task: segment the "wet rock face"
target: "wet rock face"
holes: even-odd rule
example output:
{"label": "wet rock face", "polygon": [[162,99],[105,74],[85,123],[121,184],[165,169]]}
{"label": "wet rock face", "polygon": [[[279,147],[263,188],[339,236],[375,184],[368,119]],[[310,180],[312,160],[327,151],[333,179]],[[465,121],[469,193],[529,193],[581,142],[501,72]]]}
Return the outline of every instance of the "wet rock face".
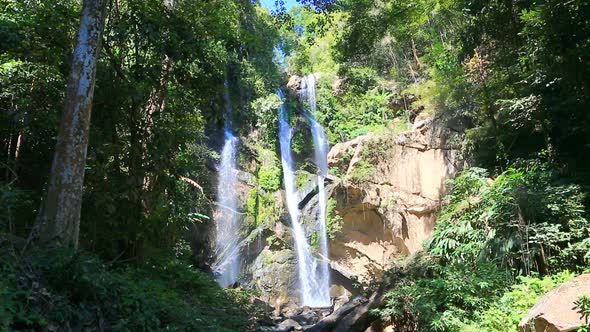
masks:
{"label": "wet rock face", "polygon": [[379,278],[396,256],[412,254],[421,248],[423,242],[431,235],[442,198],[446,191],[445,183],[462,168],[462,162],[458,161],[458,152],[454,150],[451,143],[458,135],[431,120],[417,123],[414,130],[396,136],[392,135],[380,136],[369,134],[345,143],[338,144],[332,148],[328,157],[330,166],[342,172],[342,180],[334,189],[332,195],[337,201],[336,210],[343,219],[343,228],[330,243],[331,266],[343,275],[363,283],[367,282],[374,278]]}

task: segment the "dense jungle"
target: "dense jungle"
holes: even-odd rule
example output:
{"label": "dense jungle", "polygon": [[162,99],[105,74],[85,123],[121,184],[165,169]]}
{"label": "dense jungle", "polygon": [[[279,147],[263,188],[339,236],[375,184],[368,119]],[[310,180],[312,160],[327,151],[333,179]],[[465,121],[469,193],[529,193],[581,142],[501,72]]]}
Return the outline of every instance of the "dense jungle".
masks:
{"label": "dense jungle", "polygon": [[359,331],[370,332],[445,331],[590,331],[590,0],[0,0],[0,331]]}

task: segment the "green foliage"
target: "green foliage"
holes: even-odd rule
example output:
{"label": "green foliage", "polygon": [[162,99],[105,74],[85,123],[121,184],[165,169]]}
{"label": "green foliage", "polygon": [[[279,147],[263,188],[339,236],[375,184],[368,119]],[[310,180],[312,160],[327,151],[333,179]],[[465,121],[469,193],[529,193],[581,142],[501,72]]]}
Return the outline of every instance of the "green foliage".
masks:
{"label": "green foliage", "polygon": [[17,225],[22,225],[23,221],[30,220],[34,218],[35,207],[30,192],[15,188],[12,185],[8,184],[0,187],[0,232],[5,232],[9,233],[14,232]]}
{"label": "green foliage", "polygon": [[361,160],[355,164],[352,170],[348,175],[348,180],[355,184],[362,184],[367,181],[373,176],[377,169],[375,165],[363,160]]}
{"label": "green foliage", "polygon": [[573,274],[567,271],[564,271],[557,274],[543,277],[544,278],[519,276],[516,282],[498,299],[490,302],[489,306],[486,310],[481,310],[475,315],[474,322],[469,324],[473,330],[483,330],[491,332],[517,331],[518,325],[522,318],[540,299],[544,295],[559,285],[573,278]]}
{"label": "green foliage", "polygon": [[296,172],[296,176],[295,181],[296,188],[301,188],[305,185],[309,183],[310,179],[310,174],[306,172],[300,171],[298,172]]}
{"label": "green foliage", "polygon": [[493,182],[487,183],[485,171],[480,169],[466,170],[452,182],[454,187],[448,198],[448,204],[441,213],[437,227],[429,244],[431,252],[449,261],[474,262],[480,259],[494,261],[504,267],[516,269],[519,273],[528,274],[532,271],[543,273],[567,268],[576,270],[585,265],[588,255],[588,220],[584,217],[583,194],[579,186],[557,178],[551,165],[533,162],[522,168],[509,169],[497,177]]}
{"label": "green foliage", "polygon": [[445,198],[445,206],[441,212],[432,237],[426,244],[427,252],[410,259],[406,266],[390,271],[391,289],[387,295],[387,305],[376,312],[401,328],[431,331],[515,331],[522,316],[549,290],[573,277],[569,270],[581,271],[587,266],[589,226],[584,210],[584,197],[579,186],[558,177],[552,165],[534,160],[519,163],[519,167],[508,169],[493,180],[488,178],[488,172],[480,168],[468,168],[451,181],[451,191]]}
{"label": "green foliage", "polygon": [[337,12],[329,13],[318,13],[314,11],[309,7],[295,7],[287,14],[289,18],[283,25],[281,30],[282,44],[282,49],[286,56],[285,63],[291,73],[299,74],[336,72],[336,64],[331,54],[331,50],[334,45],[344,23],[342,13]]}
{"label": "green foliage", "polygon": [[260,130],[264,139],[265,146],[269,148],[274,146],[276,144],[278,127],[277,126],[277,115],[280,108],[281,101],[276,92],[254,100],[251,104],[251,109],[255,111],[258,119],[255,127]]}
{"label": "green foliage", "polygon": [[[235,130],[247,130],[261,124],[262,144],[273,145],[276,97],[272,95],[282,78],[273,60],[279,34],[268,11],[251,2],[227,1],[203,4],[181,1],[169,8],[165,2],[132,0],[108,7],[102,51],[98,63],[86,169],[79,244],[107,258],[145,258],[152,251],[168,250],[187,233],[206,228],[195,216],[209,214],[212,191],[210,170],[207,166],[212,157],[204,127],[215,128],[222,121],[221,110],[225,109],[224,82],[227,78],[234,109]],[[0,145],[3,151],[0,186],[14,193],[23,193],[19,199],[25,212],[9,218],[10,230],[16,236],[27,237],[49,175],[73,48],[80,19],[80,1],[38,1],[2,0],[0,6],[0,103]]]}
{"label": "green foliage", "polygon": [[296,154],[300,154],[305,151],[306,144],[310,144],[309,143],[305,138],[304,133],[301,131],[296,131],[293,136],[291,140],[291,145],[292,151]]}
{"label": "green foliage", "polygon": [[345,83],[348,88],[347,90],[352,93],[361,94],[373,89],[376,87],[379,79],[376,70],[366,67],[342,66],[339,71],[337,75],[346,79]]}
{"label": "green foliage", "polygon": [[[316,117],[326,130],[330,141],[335,142],[344,141],[384,127],[397,115],[397,111],[392,110],[389,105],[390,100],[393,96],[391,85],[381,78],[376,70],[369,66],[342,63],[337,66],[333,56],[342,33],[347,25],[347,14],[340,12],[331,13],[327,15],[315,13],[307,8],[296,8],[289,14],[291,19],[286,21],[281,31],[283,38],[283,51],[287,54],[286,61],[288,72],[302,75],[312,73],[318,73],[319,79],[316,94],[318,111]],[[302,147],[297,136],[294,139],[294,150],[299,151]],[[324,22],[320,28],[320,21]]]}
{"label": "green foliage", "polygon": [[310,246],[314,249],[318,249],[320,246],[320,235],[319,231],[315,231],[314,233],[313,231],[310,237]]}
{"label": "green foliage", "polygon": [[162,261],[154,260],[146,264],[117,268],[106,264],[91,254],[48,251],[19,258],[4,253],[0,291],[3,300],[0,306],[0,324],[6,329],[38,329],[68,326],[75,328],[97,328],[101,326],[123,331],[150,330],[245,331],[253,328],[248,315],[256,315],[254,308],[247,301],[247,296],[236,291],[224,291],[210,277],[181,261],[167,259]]}
{"label": "green foliage", "polygon": [[498,0],[484,2],[424,0],[413,1],[391,0],[382,2],[349,0],[340,2],[340,8],[346,15],[347,22],[339,34],[333,50],[341,70],[347,66],[367,67],[392,80],[401,91],[405,88],[422,97],[413,107],[424,107],[428,113],[435,109],[454,125],[464,126],[471,131],[466,140],[466,151],[475,157],[479,165],[491,168],[495,166],[505,167],[517,158],[527,158],[543,149],[567,163],[573,175],[578,168],[587,173],[586,151],[582,153],[577,146],[589,147],[587,129],[590,117],[586,111],[590,98],[587,87],[589,80],[584,63],[590,53],[590,30],[586,24],[590,14],[590,6],[586,1],[578,0],[564,3],[560,1],[508,3]]}
{"label": "green foliage", "polygon": [[[263,265],[266,266],[272,265],[274,261],[272,253],[269,251],[264,251],[263,256]],[[269,240],[272,242],[273,240],[274,239]]]}
{"label": "green foliage", "polygon": [[327,203],[326,214],[326,224],[327,232],[329,239],[333,240],[336,236],[342,229],[343,225],[343,218],[336,210],[336,200],[330,196]]}
{"label": "green foliage", "polygon": [[279,189],[281,184],[281,169],[274,165],[272,166],[263,166],[259,169],[258,174],[259,184],[262,189],[269,191],[275,191]]}
{"label": "green foliage", "polygon": [[590,328],[589,324],[590,310],[590,295],[585,294],[587,295],[582,295],[578,297],[578,299],[574,302],[575,306],[575,308],[580,315],[580,317],[582,320],[583,318],[586,325],[584,328],[586,329]]}
{"label": "green foliage", "polygon": [[386,86],[382,79],[377,76],[372,70],[364,68],[354,68],[341,71],[342,75],[356,75],[351,78],[344,76],[321,76],[317,90],[318,120],[323,123],[330,140],[337,142],[349,140],[369,132],[386,132],[391,130],[390,125],[394,123],[394,119],[403,115],[398,111],[393,110],[390,106],[390,102],[394,95],[390,88]]}
{"label": "green foliage", "polygon": [[574,274],[567,271],[544,277],[520,276],[515,280],[511,279],[507,271],[503,272],[494,264],[478,262],[474,266],[455,263],[442,265],[435,257],[420,255],[407,262],[405,266],[395,268],[388,272],[388,281],[391,285],[391,289],[386,295],[386,306],[373,312],[395,323],[400,329],[432,331],[487,331],[492,332],[517,331],[518,324],[526,312],[533,307],[542,296],[562,283],[574,278]]}
{"label": "green foliage", "polygon": [[397,134],[395,130],[389,130],[384,133],[379,133],[364,142],[362,146],[362,149],[359,154],[359,159],[353,166],[351,171],[348,175],[348,180],[355,184],[361,184],[371,179],[371,178],[377,171],[377,167],[380,162],[382,162],[386,152],[389,147],[390,139]]}
{"label": "green foliage", "polygon": [[248,194],[246,202],[247,215],[256,218],[258,209],[258,189],[256,188],[251,188],[248,192]]}
{"label": "green foliage", "polygon": [[373,311],[383,318],[391,320],[396,326],[403,330],[446,331],[459,331],[461,322],[468,321],[477,310],[485,306],[496,296],[507,283],[506,274],[501,273],[494,264],[485,263],[474,266],[458,264],[440,265],[436,259],[427,255],[414,257],[404,267],[395,268],[388,272],[389,277],[388,282],[392,285],[392,289],[385,295],[385,307]]}
{"label": "green foliage", "polygon": [[283,213],[283,209],[278,206],[276,198],[273,193],[267,192],[259,192],[258,201],[258,212],[256,218],[256,225],[264,225],[268,228],[274,227],[275,223],[280,220],[281,214]]}

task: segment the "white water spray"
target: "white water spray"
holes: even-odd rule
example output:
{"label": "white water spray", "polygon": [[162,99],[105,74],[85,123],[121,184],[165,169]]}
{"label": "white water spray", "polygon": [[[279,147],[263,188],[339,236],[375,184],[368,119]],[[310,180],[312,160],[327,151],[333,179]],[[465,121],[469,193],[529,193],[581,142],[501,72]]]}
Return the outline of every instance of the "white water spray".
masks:
{"label": "white water spray", "polygon": [[[295,245],[295,249],[298,261],[298,277],[301,289],[301,297],[302,305],[307,305],[313,307],[321,307],[330,305],[329,293],[326,299],[320,291],[317,260],[313,256],[303,226],[299,220],[299,212],[296,192],[295,177],[291,147],[292,129],[288,122],[287,112],[285,104],[283,102],[279,116],[279,138],[287,206],[291,220]],[[278,90],[279,97],[283,100],[284,98],[282,91]]]}
{"label": "white water spray", "polygon": [[329,146],[325,132],[320,124],[315,120],[314,115],[317,109],[316,102],[316,82],[314,74],[310,74],[304,78],[304,93],[311,111],[305,113],[310,125],[314,146],[314,160],[319,170],[317,178],[318,182],[318,201],[319,211],[317,225],[318,223],[321,260],[319,264],[318,287],[318,295],[322,303],[330,304],[330,297],[329,293],[330,285],[329,256],[326,221],[327,223],[327,201],[325,187],[325,179],[328,170],[327,157]]}
{"label": "white water spray", "polygon": [[240,233],[241,219],[237,211],[238,201],[237,193],[235,189],[238,185],[237,168],[237,148],[238,138],[234,136],[233,132],[231,119],[232,107],[229,92],[228,82],[226,80],[225,87],[226,91],[224,96],[225,100],[226,108],[224,116],[225,120],[224,131],[225,140],[221,155],[221,159],[218,169],[217,204],[216,221],[216,251],[217,261],[213,268],[219,284],[224,287],[230,286],[238,280],[241,262],[240,257],[239,235]]}

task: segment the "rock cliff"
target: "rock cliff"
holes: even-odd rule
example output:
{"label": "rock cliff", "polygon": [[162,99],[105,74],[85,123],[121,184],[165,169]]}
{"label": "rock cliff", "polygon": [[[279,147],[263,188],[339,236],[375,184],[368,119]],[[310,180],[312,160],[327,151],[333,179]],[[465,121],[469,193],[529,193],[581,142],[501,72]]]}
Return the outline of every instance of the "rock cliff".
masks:
{"label": "rock cliff", "polygon": [[[345,302],[359,291],[352,284],[366,285],[373,279],[378,279],[397,257],[414,253],[421,248],[423,241],[431,235],[442,198],[447,189],[444,183],[461,169],[463,163],[458,160],[458,151],[452,147],[460,135],[431,119],[416,124],[413,130],[401,133],[368,134],[351,141],[335,145],[329,153],[330,173],[327,184],[327,191],[334,206],[328,218],[328,227],[331,237],[329,244],[333,284],[331,294],[340,303]],[[249,223],[259,225],[249,234],[250,241],[244,241],[244,250],[248,249],[246,259],[249,263],[246,268],[244,281],[261,292],[262,298],[272,304],[297,301],[298,293],[297,288],[296,259],[292,249],[292,237],[282,195],[278,191],[268,197],[275,201],[275,220],[261,220]],[[313,241],[318,199],[313,169],[298,171],[298,198],[302,221],[306,226],[306,233]],[[262,201],[259,201],[259,213],[273,218],[272,213],[261,213]],[[259,192],[259,200],[269,194]]]}
{"label": "rock cliff", "polygon": [[362,283],[381,276],[384,271],[397,256],[412,254],[421,248],[423,241],[431,235],[442,198],[446,190],[445,183],[461,169],[463,163],[458,160],[458,151],[453,148],[453,142],[460,138],[457,134],[432,119],[414,125],[414,130],[396,135],[391,133],[383,135],[368,134],[352,141],[335,145],[329,153],[329,163],[333,172],[340,173],[341,179],[333,189],[332,196],[337,201],[336,210],[343,220],[342,228],[330,243],[331,267],[346,276]]}
{"label": "rock cliff", "polygon": [[[457,148],[460,134],[448,128],[434,118],[415,122],[412,129],[404,132],[395,124],[379,133],[370,133],[350,141],[333,146],[328,156],[329,167],[326,188],[329,197],[328,212],[329,252],[332,285],[331,292],[337,307],[351,299],[359,290],[355,285],[368,285],[373,279],[379,279],[396,258],[412,254],[421,248],[423,242],[432,232],[443,195],[447,192],[446,181],[455,175],[463,166]],[[259,290],[262,300],[274,306],[297,302],[299,298],[296,258],[293,249],[293,237],[282,188],[279,157],[276,151],[261,146],[255,139],[243,138],[241,169],[239,176],[241,183],[237,188],[242,205],[238,209],[243,216],[241,251],[243,260],[240,284]],[[321,259],[319,252],[317,221],[318,204],[316,167],[310,159],[313,154],[312,147],[305,145],[296,157],[298,164],[297,179],[299,215],[316,256]],[[297,96],[301,82],[292,78],[289,84],[291,93]],[[305,126],[294,125],[297,131],[304,136],[310,136]]]}

